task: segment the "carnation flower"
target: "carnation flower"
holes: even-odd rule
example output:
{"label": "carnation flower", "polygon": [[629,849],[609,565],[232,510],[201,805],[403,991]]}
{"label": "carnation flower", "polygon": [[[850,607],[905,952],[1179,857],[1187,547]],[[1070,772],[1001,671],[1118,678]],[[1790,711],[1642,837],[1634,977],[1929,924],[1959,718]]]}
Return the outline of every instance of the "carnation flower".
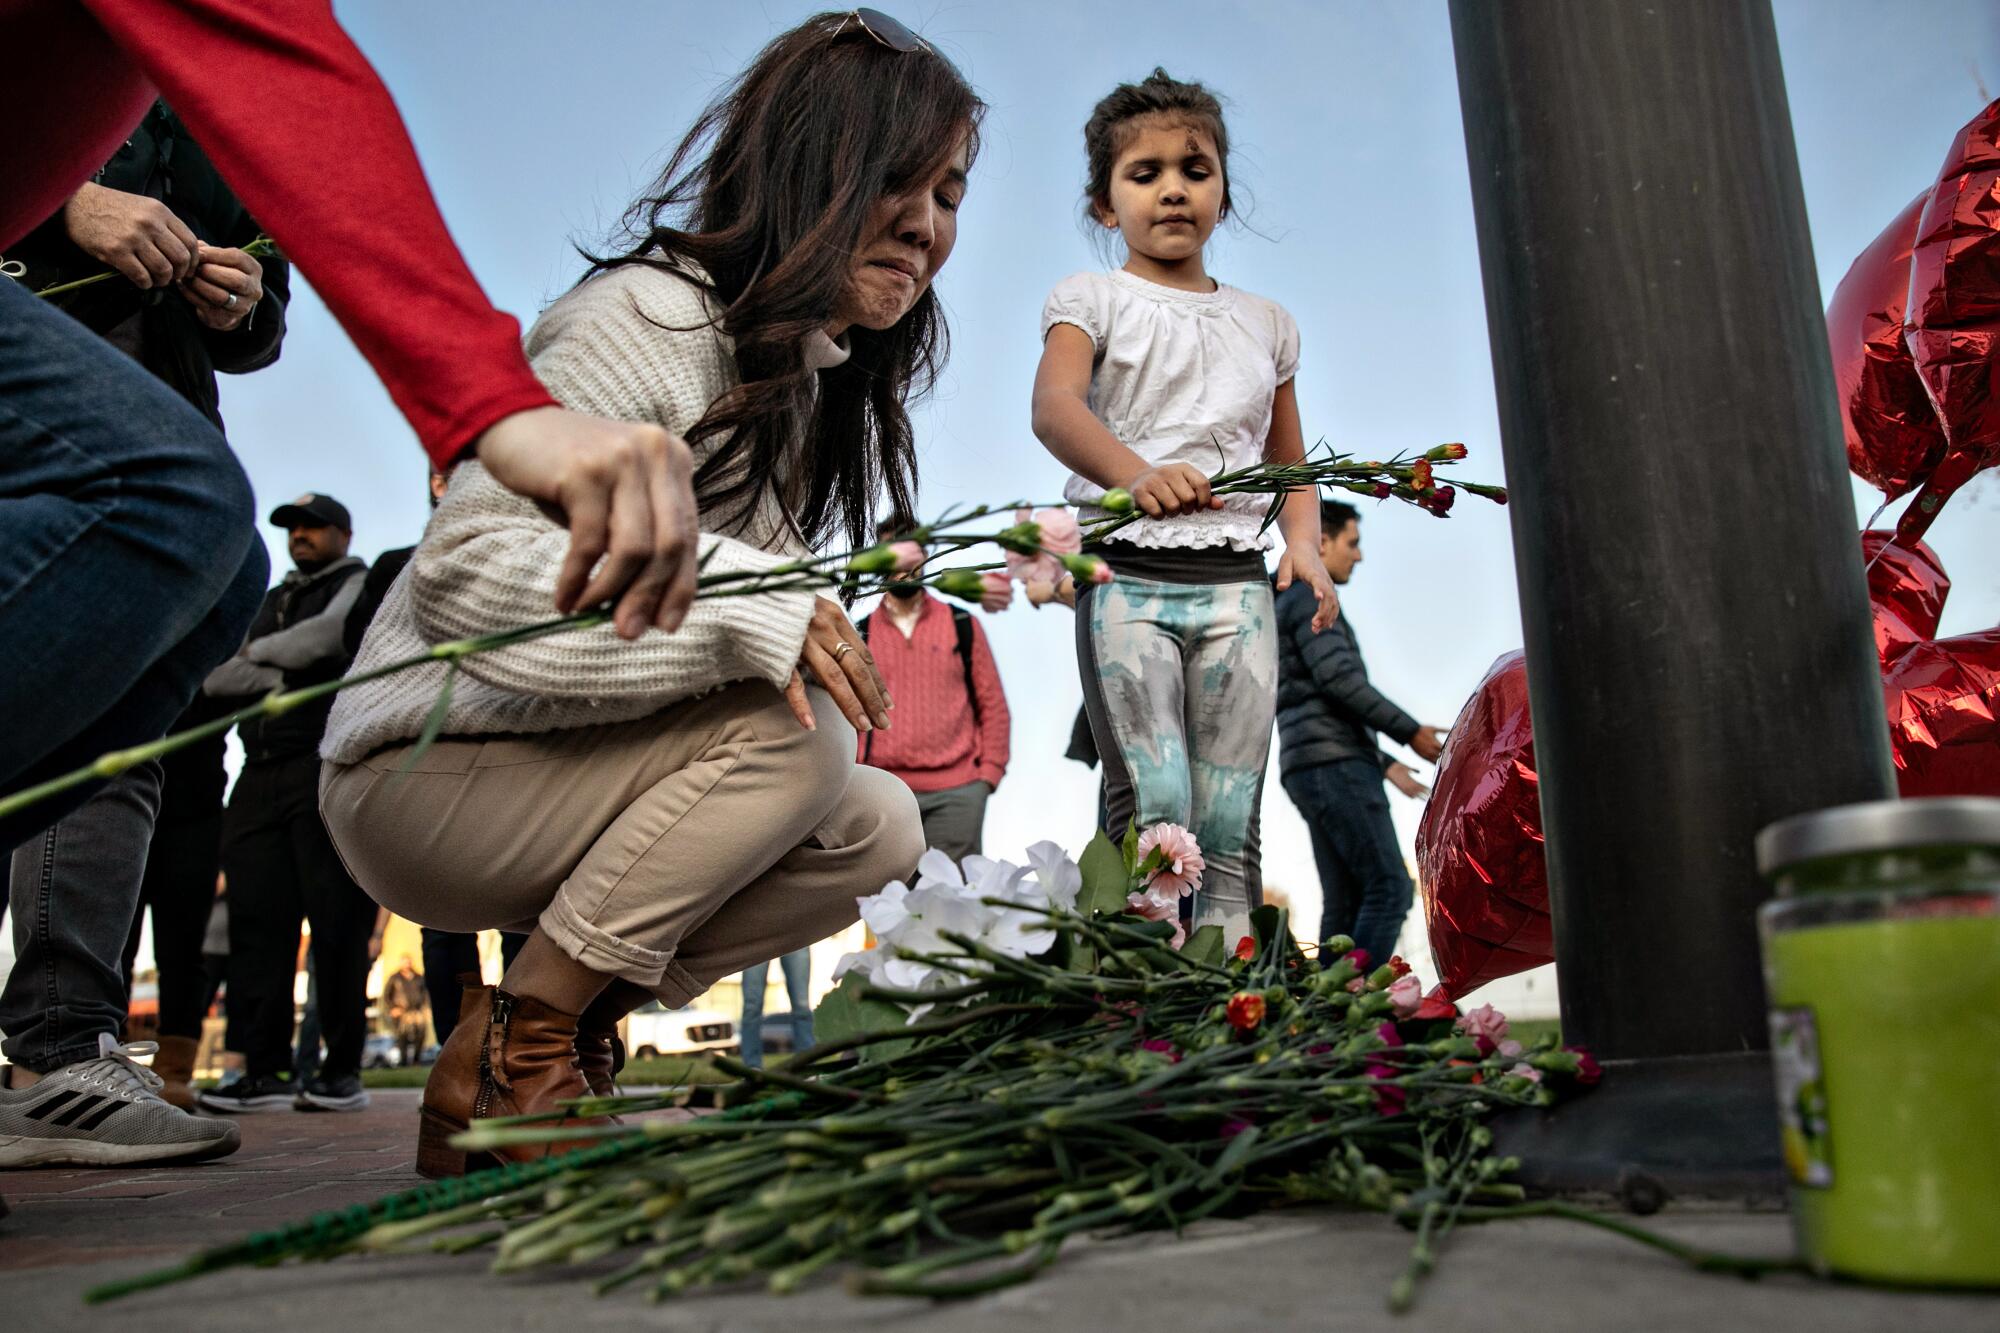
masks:
{"label": "carnation flower", "polygon": [[1065,509],[1045,509],[1033,512],[1024,509],[1016,511],[1016,527],[1004,536],[1014,537],[1012,543],[1004,542],[1007,572],[1015,581],[1045,580],[1053,584],[1060,582],[1064,572],[1060,557],[1080,553],[1082,541],[1080,528],[1073,514]]}
{"label": "carnation flower", "polygon": [[1392,971],[1395,977],[1400,978],[1409,975],[1412,970],[1409,964],[1399,955],[1392,955],[1387,965]]}
{"label": "carnation flower", "polygon": [[980,580],[983,591],[980,603],[982,609],[990,614],[996,614],[1007,609],[1013,600],[1013,582],[1003,570],[990,570],[981,573]]}
{"label": "carnation flower", "polygon": [[1400,1020],[1414,1017],[1423,1002],[1421,982],[1414,976],[1405,974],[1396,978],[1385,991],[1391,1001],[1392,1011]]}
{"label": "carnation flower", "polygon": [[1183,896],[1199,888],[1205,863],[1198,843],[1190,831],[1177,824],[1159,823],[1140,833],[1136,850],[1139,863],[1143,866],[1155,851],[1160,852],[1160,863],[1147,880],[1149,890]]}
{"label": "carnation flower", "polygon": [[916,570],[925,562],[927,556],[923,546],[913,541],[899,541],[891,544],[889,549],[894,558],[893,572],[900,573]]}
{"label": "carnation flower", "polygon": [[1171,921],[1176,929],[1169,943],[1171,948],[1180,949],[1185,941],[1185,928],[1179,919],[1179,904],[1177,898],[1164,897],[1152,889],[1128,895],[1127,906],[1129,911],[1149,921]]}
{"label": "carnation flower", "polygon": [[1237,992],[1227,1001],[1226,1012],[1228,1024],[1242,1031],[1252,1031],[1261,1024],[1265,1016],[1266,1002],[1262,994],[1254,992]]}
{"label": "carnation flower", "polygon": [[1476,1038],[1483,1037],[1496,1043],[1508,1035],[1508,1024],[1504,1015],[1490,1004],[1484,1004],[1461,1015],[1454,1026],[1460,1034]]}
{"label": "carnation flower", "polygon": [[1256,939],[1251,935],[1244,935],[1238,941],[1234,951],[1235,958],[1246,961],[1253,959],[1257,950]]}

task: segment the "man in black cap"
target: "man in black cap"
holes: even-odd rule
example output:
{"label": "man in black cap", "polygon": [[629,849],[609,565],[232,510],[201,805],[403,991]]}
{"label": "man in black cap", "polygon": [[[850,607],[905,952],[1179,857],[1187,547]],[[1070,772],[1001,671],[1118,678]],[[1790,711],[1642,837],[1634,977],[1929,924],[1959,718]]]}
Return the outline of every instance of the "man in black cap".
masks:
{"label": "man in black cap", "polygon": [[[247,758],[225,815],[223,862],[230,893],[228,988],[232,1034],[246,1058],[246,1077],[227,1088],[201,1092],[198,1103],[209,1111],[356,1110],[368,1104],[358,1076],[366,1025],[366,985],[376,907],[346,873],[318,814],[319,743],[333,701],[330,697],[238,727]],[[271,513],[270,522],[287,530],[294,570],[267,594],[240,651],[206,678],[205,694],[242,700],[337,679],[352,661],[342,637],[346,619],[362,589],[367,565],[348,554],[352,526],[348,510],[331,496],[309,493]],[[292,1073],[293,993],[302,919],[310,922],[321,1022],[328,1053],[316,1076],[301,1083]]]}

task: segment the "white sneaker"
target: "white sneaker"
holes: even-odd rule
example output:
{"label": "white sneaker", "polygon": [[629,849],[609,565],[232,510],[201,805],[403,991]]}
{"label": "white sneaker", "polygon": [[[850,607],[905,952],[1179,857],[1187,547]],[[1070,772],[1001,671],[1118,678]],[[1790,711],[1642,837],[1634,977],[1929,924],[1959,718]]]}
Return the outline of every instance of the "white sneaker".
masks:
{"label": "white sneaker", "polygon": [[154,1042],[119,1045],[109,1033],[99,1035],[99,1057],[70,1065],[25,1088],[13,1088],[0,1081],[0,1169],[59,1165],[116,1166],[161,1161],[195,1161],[228,1155],[240,1145],[240,1130],[231,1122],[199,1117],[173,1107],[158,1096],[163,1080],[135,1060],[157,1050]]}

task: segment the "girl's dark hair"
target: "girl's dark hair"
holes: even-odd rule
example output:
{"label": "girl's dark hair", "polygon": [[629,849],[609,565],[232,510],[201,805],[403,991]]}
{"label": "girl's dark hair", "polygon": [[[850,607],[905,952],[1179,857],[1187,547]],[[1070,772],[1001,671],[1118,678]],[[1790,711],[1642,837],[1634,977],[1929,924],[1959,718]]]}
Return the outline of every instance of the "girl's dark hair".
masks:
{"label": "girl's dark hair", "polygon": [[686,434],[690,442],[719,441],[693,478],[701,505],[724,510],[724,527],[747,521],[765,488],[795,469],[798,484],[780,498],[810,545],[839,532],[856,548],[870,542],[876,493],[885,485],[896,512],[914,512],[915,448],[906,403],[928,393],[948,356],[948,331],[935,291],[928,288],[909,313],[888,330],[848,329],[849,360],[817,374],[805,366],[805,340],[834,317],[873,206],[934,174],[964,143],[968,160],[976,153],[984,105],[953,65],[931,49],[900,53],[874,40],[850,15],[826,12],[779,36],[703,111],[657,179],[624,215],[622,250],[607,257],[585,254],[593,274],[631,263],[706,274],[721,313],[716,323],[733,340],[740,385],[717,400]]}
{"label": "girl's dark hair", "polygon": [[1224,185],[1221,217],[1229,218],[1234,208],[1230,187],[1228,134],[1220,99],[1201,83],[1176,80],[1163,69],[1158,67],[1139,84],[1121,84],[1096,104],[1084,130],[1088,167],[1085,197],[1086,221],[1096,221],[1099,211],[1110,207],[1110,183],[1119,152],[1129,143],[1141,120],[1157,117],[1174,126],[1186,126],[1207,134],[1215,144]]}

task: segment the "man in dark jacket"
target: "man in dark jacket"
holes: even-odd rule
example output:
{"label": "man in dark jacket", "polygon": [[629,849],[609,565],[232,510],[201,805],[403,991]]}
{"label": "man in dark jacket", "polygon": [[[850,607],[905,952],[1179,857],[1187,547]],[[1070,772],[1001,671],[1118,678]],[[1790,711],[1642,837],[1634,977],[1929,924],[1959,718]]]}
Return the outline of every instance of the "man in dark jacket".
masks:
{"label": "man in dark jacket", "polygon": [[[117,153],[56,213],[7,252],[26,267],[22,282],[36,291],[113,271],[119,275],[50,299],[67,313],[130,355],[220,427],[216,372],[239,374],[258,370],[277,360],[285,330],[289,267],[280,257],[245,253],[261,231],[171,108],[157,101]],[[194,251],[191,274],[182,281],[159,282],[153,273],[183,251]]]}
{"label": "man in dark jacket", "polygon": [[[1412,799],[1428,791],[1408,768],[1379,749],[1377,732],[1408,746],[1426,761],[1436,761],[1444,745],[1442,729],[1421,725],[1371,685],[1353,632],[1343,612],[1322,634],[1310,630],[1316,604],[1309,587],[1300,581],[1276,599],[1281,651],[1277,713],[1283,785],[1307,823],[1322,884],[1323,907],[1319,939],[1346,933],[1379,965],[1390,957],[1414,894],[1381,787],[1385,778]],[[1323,501],[1321,557],[1335,586],[1347,585],[1361,558],[1357,510],[1343,502]]]}
{"label": "man in dark jacket", "polygon": [[[368,1104],[358,1072],[366,1030],[366,983],[376,908],[343,867],[318,814],[318,747],[332,704],[332,696],[239,727],[246,758],[226,814],[223,859],[230,890],[230,957],[228,973],[232,1026],[244,1049],[247,1076],[228,1088],[202,1092],[199,1104],[210,1111],[357,1110]],[[346,620],[362,589],[367,565],[348,554],[352,522],[345,507],[328,495],[308,494],[272,512],[270,522],[286,529],[295,569],[266,596],[240,652],[209,675],[203,692],[218,697],[249,698],[337,679],[353,660],[343,642]],[[292,1075],[293,992],[302,918],[311,923],[320,1017],[328,1052],[317,1074],[300,1086]]]}

